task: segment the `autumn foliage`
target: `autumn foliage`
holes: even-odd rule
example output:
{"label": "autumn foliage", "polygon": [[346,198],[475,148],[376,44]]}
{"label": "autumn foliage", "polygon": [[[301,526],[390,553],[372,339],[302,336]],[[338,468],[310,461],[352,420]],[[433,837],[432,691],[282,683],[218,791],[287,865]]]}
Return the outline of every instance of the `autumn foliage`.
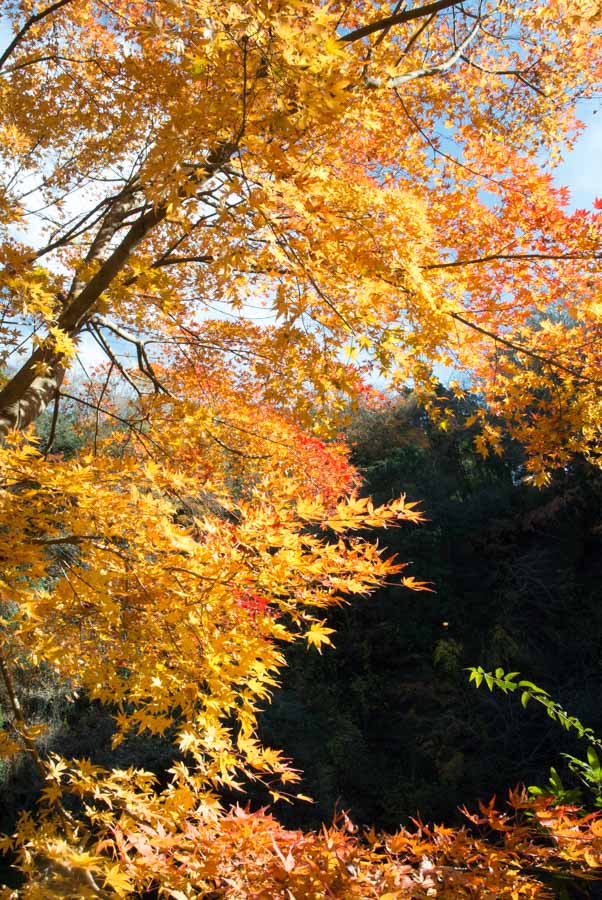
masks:
{"label": "autumn foliage", "polygon": [[[24,870],[34,869],[43,886],[30,886],[27,897],[127,896],[148,889],[178,900],[189,897],[260,898],[348,898],[390,900],[426,900],[429,896],[446,900],[548,898],[555,896],[543,886],[540,876],[556,872],[584,879],[602,863],[602,825],[597,817],[581,815],[572,807],[551,808],[544,800],[536,804],[519,794],[511,794],[505,811],[497,810],[493,801],[471,817],[474,832],[416,823],[391,835],[379,836],[372,831],[362,836],[345,815],[317,834],[284,829],[273,817],[262,810],[252,813],[237,806],[225,815],[201,806],[193,810],[157,808],[150,783],[143,775],[130,770],[127,793],[134,810],[108,825],[109,816],[95,815],[95,832],[103,836],[91,850],[84,850],[47,827],[42,837],[35,834],[30,820],[24,816],[19,825],[24,846],[20,853]],[[123,807],[125,787],[88,766],[85,770],[52,769],[52,778],[70,785],[79,795]],[[544,828],[555,836],[552,842],[543,841]],[[533,817],[530,822],[521,815],[526,805]],[[105,892],[98,889],[97,880],[105,885]]]}
{"label": "autumn foliage", "polygon": [[[579,132],[575,101],[594,97],[602,67],[599,6],[591,0],[399,3],[389,10],[363,1],[61,0],[48,4],[6,1],[3,12],[12,29],[0,58],[2,185],[0,189],[0,353],[7,377],[0,392],[2,687],[7,723],[0,735],[3,756],[29,752],[45,785],[38,814],[22,816],[16,834],[3,840],[27,878],[17,895],[30,898],[119,896],[212,897],[545,897],[536,867],[598,867],[600,822],[569,809],[532,808],[529,819],[515,795],[516,822],[485,807],[478,823],[502,838],[488,843],[466,831],[427,828],[362,839],[345,819],[320,835],[286,831],[268,813],[220,807],[219,790],[239,788],[243,777],[262,780],[274,798],[296,794],[294,766],[256,738],[257,717],[277,685],[287,643],[300,639],[319,651],[332,642],[327,610],[402,574],[403,566],[368,538],[369,528],[421,522],[418,508],[403,497],[380,508],[358,495],[359,477],[335,435],[373,372],[414,389],[443,428],[450,413],[435,392],[438,364],[466,373],[483,400],[477,443],[481,453],[496,452],[505,433],[525,446],[529,476],[537,483],[577,453],[598,464],[601,446],[600,207],[572,212],[548,170]],[[18,697],[18,676],[25,666],[47,666],[71,693],[80,691],[114,711],[116,748],[131,733],[164,735],[174,741],[174,764],[163,785],[144,771],[108,769],[41,753],[39,727],[27,721]],[[75,404],[84,447],[72,456],[53,452],[57,420],[65,403]],[[35,434],[35,422],[48,407],[51,427],[42,442]],[[429,590],[418,573],[403,577],[407,588]],[[93,344],[104,361],[86,359]]]}

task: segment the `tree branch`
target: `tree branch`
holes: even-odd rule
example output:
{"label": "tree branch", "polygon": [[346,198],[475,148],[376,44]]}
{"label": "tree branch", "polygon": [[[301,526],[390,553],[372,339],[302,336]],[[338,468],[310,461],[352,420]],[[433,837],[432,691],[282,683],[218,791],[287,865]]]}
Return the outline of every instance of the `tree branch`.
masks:
{"label": "tree branch", "polygon": [[462,55],[462,60],[474,68],[486,74],[501,76],[511,76],[516,78],[532,90],[537,93],[546,98],[549,96],[545,91],[540,88],[535,84],[527,79],[524,73],[516,69],[496,70],[487,69],[476,63],[467,56]]}
{"label": "tree branch", "polygon": [[[147,354],[144,342],[134,337],[116,324],[102,316],[96,315],[89,322],[97,328],[103,327],[111,331],[117,336],[136,347],[139,370],[153,383],[156,393],[169,393],[159,380],[156,375]],[[121,366],[111,352],[111,360],[123,371]]]}
{"label": "tree branch", "polygon": [[75,544],[90,540],[96,540],[102,536],[95,534],[77,535],[72,534],[54,538],[36,538],[31,540],[31,544],[46,546],[51,546],[67,544]]}
{"label": "tree branch", "polygon": [[497,253],[489,254],[485,256],[468,259],[463,259],[447,262],[430,264],[420,267],[424,270],[431,270],[483,264],[491,261],[504,260],[549,260],[564,261],[577,260],[585,261],[590,260],[602,259],[602,253],[593,252],[590,254],[583,253],[563,254],[541,253],[534,252],[530,253],[521,253],[511,254]]}
{"label": "tree branch", "polygon": [[20,702],[8,663],[0,647],[0,672],[8,701],[8,705],[12,715],[12,726],[31,758],[40,776],[45,779],[47,773],[34,741],[27,734],[27,726]]}
{"label": "tree branch", "polygon": [[396,63],[396,66],[400,64],[404,56],[407,55],[421,35],[429,26],[436,17],[438,13],[432,13],[417,29],[412,35],[408,41],[402,53]]}
{"label": "tree branch", "polygon": [[[172,256],[164,255],[156,260],[150,265],[150,269],[156,269],[166,267],[173,265],[179,265],[193,263],[206,263],[214,261],[215,257],[211,255]],[[136,274],[127,279],[123,282],[125,286],[131,286],[137,281],[140,275]]]}
{"label": "tree branch", "polygon": [[151,268],[160,268],[172,265],[186,264],[191,263],[208,263],[214,261],[215,257],[212,255],[192,255],[190,256],[177,256],[161,258],[152,263]]}
{"label": "tree branch", "polygon": [[[463,57],[463,52],[475,38],[479,31],[481,24],[481,19],[477,20],[468,34],[447,60],[437,65],[429,67],[425,67],[408,72],[384,82],[384,87],[396,89],[407,82],[421,78],[434,76],[442,73],[450,69],[457,61]],[[368,87],[377,88],[383,86],[383,82],[378,78],[368,77],[365,82]]]}
{"label": "tree branch", "polygon": [[479,325],[466,319],[458,313],[448,313],[454,319],[469,328],[517,352],[528,356],[556,369],[563,371],[580,381],[602,387],[602,381],[582,374],[570,366],[567,366],[557,361],[552,357],[548,357],[520,344],[514,342],[486,329]]}
{"label": "tree branch", "polygon": [[40,12],[29,17],[4,52],[0,57],[0,70],[4,64],[31,28],[50,15],[72,1],[73,0],[56,0],[56,2]]}
{"label": "tree branch", "polygon": [[93,321],[89,323],[90,331],[102,350],[108,358],[112,366],[118,369],[122,376],[138,396],[141,396],[141,392],[136,384],[130,376],[126,368],[122,364],[113,352],[111,347],[105,339],[97,326]]}
{"label": "tree branch", "polygon": [[400,24],[430,15],[462,4],[463,0],[437,0],[424,6],[401,11],[393,15],[380,19],[340,36],[339,40],[343,43],[352,43],[376,32],[388,29],[395,25]]}
{"label": "tree branch", "polygon": [[44,456],[48,455],[53,445],[55,437],[60,403],[60,396],[58,390],[55,396],[53,413],[49,435],[44,451]]}
{"label": "tree branch", "polygon": [[[26,428],[46,406],[62,383],[65,372],[64,358],[51,347],[43,346],[36,349],[22,367],[0,391],[0,438],[12,428]],[[168,205],[164,203],[154,207],[139,217],[131,226],[126,234],[79,293],[64,308],[56,323],[59,329],[71,337],[76,336],[85,324],[98,300],[123,268],[131,254],[141,241],[159,224],[164,221],[168,213]],[[208,180],[224,166],[237,148],[233,142],[224,142],[208,155],[203,164],[204,179]],[[107,221],[107,231],[103,223],[88,255],[104,248],[108,245],[107,234],[110,229]],[[147,371],[148,376],[157,384],[150,367]],[[201,176],[193,172],[190,177],[199,181]],[[188,196],[182,191],[183,199]],[[74,283],[77,289],[77,279]]]}

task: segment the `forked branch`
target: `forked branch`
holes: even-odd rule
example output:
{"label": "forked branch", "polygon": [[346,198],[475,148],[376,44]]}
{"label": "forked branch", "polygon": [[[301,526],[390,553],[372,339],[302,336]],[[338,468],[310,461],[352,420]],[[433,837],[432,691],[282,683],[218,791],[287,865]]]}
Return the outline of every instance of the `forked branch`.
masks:
{"label": "forked branch", "polygon": [[463,0],[438,0],[420,7],[402,10],[390,16],[378,19],[373,22],[342,35],[339,39],[342,43],[352,43],[377,32],[390,29],[392,26],[429,16],[433,14],[462,4]]}

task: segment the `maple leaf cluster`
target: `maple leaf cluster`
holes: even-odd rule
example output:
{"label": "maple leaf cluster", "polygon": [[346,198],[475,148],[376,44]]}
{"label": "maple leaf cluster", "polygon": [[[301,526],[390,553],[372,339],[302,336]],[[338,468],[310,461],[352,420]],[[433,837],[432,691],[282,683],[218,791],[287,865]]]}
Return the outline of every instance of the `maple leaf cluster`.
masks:
{"label": "maple leaf cluster", "polygon": [[598,814],[583,815],[571,807],[552,807],[549,801],[528,799],[520,792],[511,793],[506,811],[498,808],[493,800],[476,814],[465,813],[475,829],[426,826],[420,821],[391,835],[377,835],[373,829],[362,835],[344,813],[332,826],[310,834],[284,828],[264,810],[253,813],[238,806],[224,813],[213,798],[196,797],[193,807],[183,771],[169,803],[157,804],[148,775],[132,770],[109,775],[84,763],[68,767],[56,759],[48,769],[52,785],[62,782],[82,798],[93,797],[109,811],[90,812],[97,841],[84,850],[68,823],[59,830],[50,821],[37,826],[28,814],[21,815],[18,838],[11,843],[30,879],[23,897],[66,897],[131,896],[150,889],[175,900],[198,896],[242,900],[246,898],[357,898],[361,900],[404,900],[494,898],[501,900],[544,900],[553,896],[537,876],[541,874],[588,878],[602,863],[602,826]]}

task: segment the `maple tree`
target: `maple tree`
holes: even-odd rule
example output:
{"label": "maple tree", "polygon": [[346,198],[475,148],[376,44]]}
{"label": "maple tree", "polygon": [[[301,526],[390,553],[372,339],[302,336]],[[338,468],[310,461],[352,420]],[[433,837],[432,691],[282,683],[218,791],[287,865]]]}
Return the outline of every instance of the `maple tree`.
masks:
{"label": "maple tree", "polygon": [[[600,218],[596,210],[567,213],[565,194],[535,160],[557,158],[578,132],[574,101],[594,96],[601,69],[598,8],[591,0],[509,3],[435,2],[386,10],[365,2],[165,0],[57,1],[45,7],[26,1],[4,3],[13,31],[0,58],[2,364],[10,371],[0,392],[2,479],[2,674],[9,727],[2,732],[2,753],[30,752],[46,784],[38,819],[23,817],[11,846],[19,851],[28,897],[122,895],[153,888],[175,898],[218,889],[226,896],[354,895],[429,891],[409,863],[386,862],[395,849],[369,851],[339,829],[322,837],[286,833],[265,815],[223,814],[214,792],[248,775],[266,780],[276,796],[298,777],[278,752],[260,745],[255,734],[257,713],[277,683],[283,643],[301,638],[317,649],[331,642],[324,610],[401,572],[364,534],[367,528],[421,519],[405,497],[377,509],[353,491],[359,481],[343,447],[330,441],[350,400],[365,391],[366,358],[398,385],[412,380],[444,427],[448,412],[435,402],[433,366],[441,362],[468,371],[495,416],[525,447],[535,481],[576,453],[600,459]],[[44,758],[36,745],[39,729],[24,717],[14,676],[25,663],[49,666],[73,689],[116,708],[115,746],[131,731],[171,734],[182,757],[160,791],[145,772],[99,770],[88,763]],[[78,403],[89,438],[71,458],[51,453],[61,403]],[[511,847],[496,896],[537,896],[536,881],[522,883]],[[107,360],[79,388],[72,383],[83,341],[95,341]],[[572,828],[598,841],[596,820],[575,823],[549,817],[559,847]],[[444,838],[398,838],[400,853],[424,855]],[[48,440],[36,445],[31,426],[49,404],[53,415]],[[501,433],[483,414],[481,452],[497,449]],[[237,875],[235,846],[249,870]],[[420,590],[429,586],[407,575],[406,586]]]}

